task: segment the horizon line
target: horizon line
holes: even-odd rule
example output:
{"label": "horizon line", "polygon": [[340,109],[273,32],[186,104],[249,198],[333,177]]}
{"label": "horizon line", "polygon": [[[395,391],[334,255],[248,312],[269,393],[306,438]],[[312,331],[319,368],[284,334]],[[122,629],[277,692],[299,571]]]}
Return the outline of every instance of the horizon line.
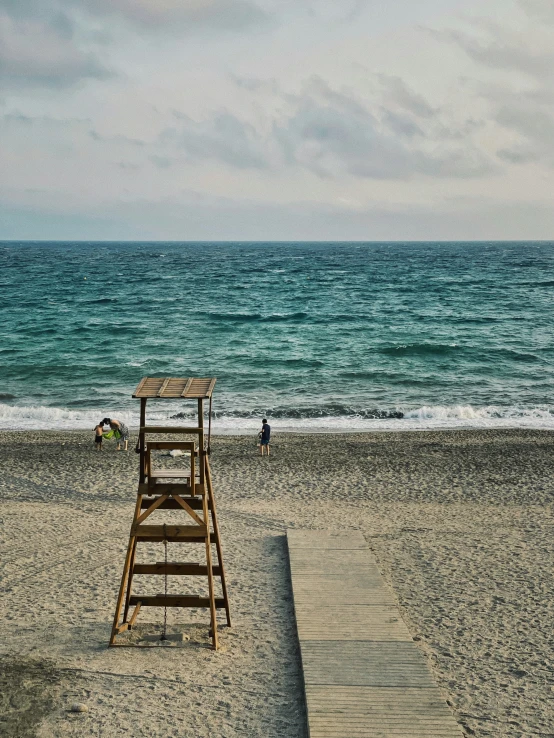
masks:
{"label": "horizon line", "polygon": [[68,244],[88,244],[92,243],[105,244],[150,244],[154,243],[175,244],[279,244],[287,243],[292,244],[391,244],[408,243],[412,244],[421,243],[459,243],[476,244],[489,243],[493,244],[500,243],[554,243],[554,238],[542,239],[418,239],[411,240],[407,239],[379,239],[375,240],[365,239],[330,240],[310,239],[295,240],[291,239],[264,240],[260,239],[231,239],[227,240],[209,239],[176,240],[154,239],[141,240],[121,239],[20,239],[16,238],[0,239],[0,244],[22,243],[31,244],[61,243]]}

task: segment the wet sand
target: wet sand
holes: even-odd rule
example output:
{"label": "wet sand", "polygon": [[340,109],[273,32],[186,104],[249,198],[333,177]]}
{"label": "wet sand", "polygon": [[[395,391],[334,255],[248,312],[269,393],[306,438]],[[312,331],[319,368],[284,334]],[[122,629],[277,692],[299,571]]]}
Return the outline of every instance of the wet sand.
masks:
{"label": "wet sand", "polygon": [[[169,630],[184,633],[188,641],[169,647],[107,649],[107,645],[136,493],[137,455],[115,451],[110,443],[97,455],[89,432],[0,432],[0,549],[1,553],[0,734],[8,736],[218,736],[305,737],[302,685],[284,535],[285,528],[361,528],[393,590],[411,633],[428,659],[437,681],[467,735],[505,737],[554,736],[554,433],[524,430],[480,431],[476,430],[335,435],[274,435],[271,458],[259,458],[252,437],[215,437],[212,462],[234,626],[220,629],[221,651],[209,650],[207,612],[168,611]],[[141,640],[158,637],[164,612],[152,608],[139,614]],[[86,713],[69,712],[74,702],[86,703]],[[152,560],[160,560],[164,553],[152,548]],[[169,560],[184,558],[174,549]]]}

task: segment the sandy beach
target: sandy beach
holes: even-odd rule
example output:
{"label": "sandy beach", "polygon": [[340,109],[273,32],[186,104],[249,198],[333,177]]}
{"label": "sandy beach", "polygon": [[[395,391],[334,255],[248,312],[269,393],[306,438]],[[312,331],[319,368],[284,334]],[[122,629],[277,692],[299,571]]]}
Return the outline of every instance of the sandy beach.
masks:
{"label": "sandy beach", "polygon": [[[107,645],[136,493],[137,455],[119,452],[107,442],[101,455],[95,452],[91,432],[0,432],[1,555],[0,726],[1,736],[129,736],[302,737],[306,735],[302,685],[284,533],[287,528],[360,528],[395,594],[410,632],[427,658],[442,692],[467,735],[505,737],[554,736],[554,512],[554,433],[528,430],[470,430],[332,435],[273,435],[271,458],[259,458],[254,438],[219,436],[213,440],[212,464],[233,615],[233,629],[220,628],[221,651],[209,650],[207,612],[169,611],[169,630],[186,633],[187,641],[166,647],[107,649]],[[141,639],[161,633],[163,612],[153,609],[140,614]],[[86,704],[86,713],[70,712],[75,702]]]}

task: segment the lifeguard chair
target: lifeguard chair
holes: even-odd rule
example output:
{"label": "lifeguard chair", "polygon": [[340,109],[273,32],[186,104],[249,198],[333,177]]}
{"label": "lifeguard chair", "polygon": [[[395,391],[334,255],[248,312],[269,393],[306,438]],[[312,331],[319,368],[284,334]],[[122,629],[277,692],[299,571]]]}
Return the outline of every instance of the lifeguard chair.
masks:
{"label": "lifeguard chair", "polygon": [[[216,378],[170,378],[144,377],[132,396],[141,400],[139,440],[137,448],[140,454],[140,464],[138,493],[109,646],[124,645],[116,641],[118,635],[133,628],[141,608],[150,606],[163,607],[166,614],[166,607],[210,608],[210,632],[214,649],[218,648],[216,609],[225,609],[228,627],[231,622],[218,522],[209,461],[212,407],[212,395]],[[192,427],[146,425],[146,405],[148,399],[197,400],[198,424]],[[168,576],[180,576],[206,576],[208,581],[208,596],[167,594]],[[184,544],[204,544],[206,563],[167,561],[167,546],[168,542]],[[134,575],[160,575],[164,577],[164,593],[155,595],[132,594]],[[164,561],[152,563],[136,563],[137,545],[144,542],[162,542],[165,547]],[[185,514],[186,524],[144,523],[154,512],[158,513],[167,510],[177,510]],[[180,461],[189,459],[189,464],[167,468],[156,468],[157,452],[171,450],[180,451]],[[152,436],[169,435],[192,436],[194,440],[151,440]],[[209,400],[209,421],[207,438],[204,432],[204,400]],[[215,577],[220,578],[222,597],[215,597]],[[161,639],[166,637],[166,616]],[[212,555],[212,544],[216,547],[216,562]]]}

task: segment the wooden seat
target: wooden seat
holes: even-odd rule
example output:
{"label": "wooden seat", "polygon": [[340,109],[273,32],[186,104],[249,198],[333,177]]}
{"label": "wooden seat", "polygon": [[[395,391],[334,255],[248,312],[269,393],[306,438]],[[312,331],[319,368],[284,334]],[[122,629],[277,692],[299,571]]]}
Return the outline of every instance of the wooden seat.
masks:
{"label": "wooden seat", "polygon": [[185,469],[159,469],[153,470],[149,473],[149,479],[154,480],[167,478],[170,479],[180,479],[178,478],[190,479],[190,472]]}

